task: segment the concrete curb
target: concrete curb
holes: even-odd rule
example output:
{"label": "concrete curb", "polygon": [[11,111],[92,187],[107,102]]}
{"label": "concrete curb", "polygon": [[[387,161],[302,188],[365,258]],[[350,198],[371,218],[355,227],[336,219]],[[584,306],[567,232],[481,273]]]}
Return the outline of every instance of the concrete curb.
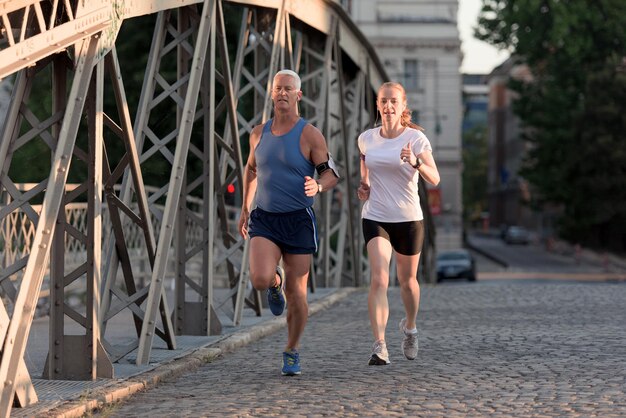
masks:
{"label": "concrete curb", "polygon": [[[136,393],[156,386],[165,379],[178,377],[190,372],[226,353],[231,352],[278,331],[286,326],[286,316],[280,316],[234,333],[208,346],[201,347],[184,356],[159,365],[153,369],[132,377],[126,380],[87,392],[78,399],[69,400],[62,405],[51,408],[45,415],[63,418],[79,418],[94,410],[103,408],[107,405],[116,403],[128,398]],[[341,288],[326,297],[309,303],[309,317],[331,306],[360,288],[351,287],[349,288]]]}

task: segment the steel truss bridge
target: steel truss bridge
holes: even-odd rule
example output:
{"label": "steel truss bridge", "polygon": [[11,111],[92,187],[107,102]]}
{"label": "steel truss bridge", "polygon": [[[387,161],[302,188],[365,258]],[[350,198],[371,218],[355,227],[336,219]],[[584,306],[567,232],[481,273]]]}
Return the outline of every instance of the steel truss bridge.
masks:
{"label": "steel truss bridge", "polygon": [[[12,95],[0,139],[0,221],[3,225],[0,318],[0,415],[9,416],[12,407],[37,403],[37,395],[23,358],[37,303],[46,285],[49,300],[50,340],[44,378],[87,381],[114,376],[112,364],[135,349],[137,365],[148,363],[155,338],[163,339],[171,350],[176,347],[176,335],[208,335],[221,333],[217,310],[226,312],[233,325],[239,325],[244,308],[261,315],[261,297],[249,285],[247,273],[248,243],[236,233],[227,186],[242,185],[247,139],[252,127],[269,119],[271,110],[270,85],[273,74],[283,67],[297,70],[302,78],[301,113],[323,132],[343,177],[333,192],[322,195],[316,203],[322,241],[312,266],[311,287],[359,286],[367,276],[355,189],[360,178],[356,135],[373,124],[375,89],[388,78],[374,51],[338,3],[330,0],[125,0],[0,0],[0,78],[12,84]],[[137,56],[148,56],[136,111],[133,119],[122,74],[125,63],[118,58],[117,48],[125,42],[118,35],[125,20],[153,16],[152,39]],[[120,313],[131,314],[137,339],[121,347],[107,341],[107,324]],[[46,174],[26,185],[13,181],[14,173],[30,169],[19,165],[19,156],[34,147],[44,150],[40,160],[30,162],[46,168]],[[159,166],[166,179],[161,184],[146,184],[143,173]],[[84,306],[79,309],[67,302],[71,288],[83,290]],[[147,277],[138,278],[136,253],[143,254],[149,265]],[[165,280],[174,280],[174,310],[170,309],[165,293]],[[34,90],[47,90],[50,104],[30,99]],[[67,263],[67,252],[77,250],[85,255],[78,263]],[[67,333],[67,320],[80,325],[83,334]],[[76,185],[67,183],[72,172],[83,180]],[[81,206],[81,216],[72,215]]]}

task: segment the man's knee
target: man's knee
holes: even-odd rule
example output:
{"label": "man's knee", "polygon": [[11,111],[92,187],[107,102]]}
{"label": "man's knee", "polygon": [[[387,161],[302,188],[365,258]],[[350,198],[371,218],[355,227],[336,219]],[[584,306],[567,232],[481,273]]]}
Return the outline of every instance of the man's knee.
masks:
{"label": "man's knee", "polygon": [[274,284],[276,273],[271,274],[258,272],[254,272],[250,271],[250,280],[252,285],[254,289],[262,291],[267,289]]}
{"label": "man's knee", "polygon": [[286,287],[285,285],[285,292],[286,296],[291,300],[289,301],[300,302],[305,301],[306,303],[307,297],[307,289],[305,288],[304,290],[299,287],[295,288],[291,286],[287,285]]}

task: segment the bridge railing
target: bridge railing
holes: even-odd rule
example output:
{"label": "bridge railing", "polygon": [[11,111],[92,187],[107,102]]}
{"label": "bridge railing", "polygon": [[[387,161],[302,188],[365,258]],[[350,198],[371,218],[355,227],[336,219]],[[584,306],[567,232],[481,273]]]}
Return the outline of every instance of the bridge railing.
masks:
{"label": "bridge railing", "polygon": [[[0,271],[14,264],[18,261],[28,256],[34,239],[36,226],[25,212],[18,209],[12,212],[6,217],[0,219]],[[134,274],[145,286],[145,281],[149,279],[151,272],[147,250],[143,236],[143,231],[135,223],[129,222],[125,226],[126,244],[133,261],[132,265]],[[87,257],[86,243],[72,238],[68,234],[65,238],[64,264],[66,269],[70,270],[84,263]],[[75,202],[66,205],[63,215],[67,223],[84,234],[87,234],[88,212],[88,203]],[[185,230],[185,240],[187,248],[199,245],[203,239],[203,232],[201,226],[188,221]],[[102,243],[103,254],[108,251],[112,230],[112,226],[109,212],[105,204],[102,214]],[[236,233],[236,225],[240,208],[230,205],[226,205],[227,218],[230,222],[228,228],[231,233]],[[186,196],[187,209],[199,214],[203,204],[202,200],[193,196]],[[216,272],[217,280],[215,284],[219,287],[228,287],[225,272]],[[172,280],[175,273],[173,256],[168,266],[166,279]],[[5,207],[10,203],[10,197],[3,192],[0,196],[0,208]],[[201,275],[199,270],[193,271],[193,259],[188,268],[188,275],[197,278]],[[151,220],[154,229],[158,232],[161,223],[157,216],[152,215]],[[23,183],[17,185],[19,190],[24,192],[32,188],[35,184]],[[11,280],[21,280],[24,270],[18,270],[12,275]],[[39,298],[48,298],[49,292],[44,288]],[[74,184],[67,184],[66,191],[73,190],[78,186]],[[147,186],[146,191],[153,194],[158,188]],[[41,205],[30,206],[40,215]],[[174,251],[173,244],[170,251]],[[220,231],[216,231],[219,237]]]}

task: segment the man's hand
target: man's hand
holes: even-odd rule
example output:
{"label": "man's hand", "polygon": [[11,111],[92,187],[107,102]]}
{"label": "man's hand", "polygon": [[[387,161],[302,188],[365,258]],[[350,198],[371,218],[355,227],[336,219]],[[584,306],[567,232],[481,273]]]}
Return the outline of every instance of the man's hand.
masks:
{"label": "man's hand", "polygon": [[248,231],[249,211],[247,210],[242,210],[240,216],[238,224],[238,229],[240,234],[244,239],[248,239]]}
{"label": "man's hand", "polygon": [[309,176],[305,176],[304,179],[305,180],[304,185],[304,190],[305,194],[307,197],[311,197],[315,196],[318,192],[319,188],[317,181],[313,178]]}

